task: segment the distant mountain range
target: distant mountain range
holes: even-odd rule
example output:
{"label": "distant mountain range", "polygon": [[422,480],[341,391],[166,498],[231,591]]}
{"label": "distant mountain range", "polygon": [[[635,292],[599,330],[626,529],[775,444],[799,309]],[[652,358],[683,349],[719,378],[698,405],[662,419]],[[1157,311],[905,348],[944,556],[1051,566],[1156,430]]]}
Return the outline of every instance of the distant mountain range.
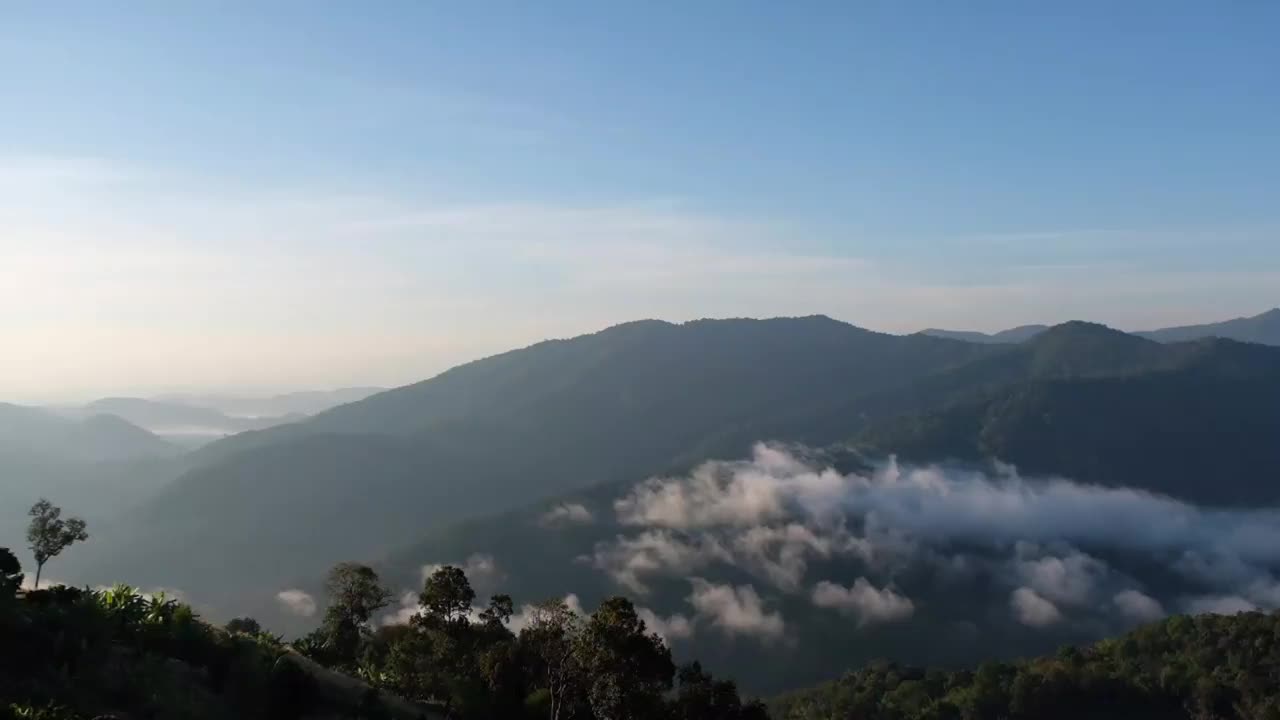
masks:
{"label": "distant mountain range", "polygon": [[[116,538],[96,544],[106,556],[91,562],[100,575],[174,584],[217,603],[278,580],[282,566],[307,577],[340,558],[367,556],[416,540],[427,527],[511,508],[564,491],[612,481],[636,480],[715,456],[739,455],[764,433],[785,433],[825,411],[837,412],[845,402],[992,353],[993,348],[918,335],[904,337],[871,332],[823,317],[793,319],[702,321],[678,325],[657,321],[634,322],[570,340],[549,341],[461,366],[432,379],[329,410],[306,421],[233,436],[194,452],[192,469],[125,523]],[[854,429],[841,423],[815,429],[826,440],[846,436]],[[239,587],[221,580],[228,557],[237,557]]]}
{"label": "distant mountain range", "polygon": [[152,399],[132,397],[103,398],[81,406],[50,408],[57,413],[70,418],[84,418],[107,414],[122,418],[137,426],[186,448],[193,448],[226,436],[298,421],[338,405],[359,400],[379,392],[380,388],[361,387],[324,391],[310,391],[263,397],[204,395],[170,395]]}
{"label": "distant mountain range", "polygon": [[968,342],[983,343],[1021,343],[1048,329],[1049,325],[1025,325],[990,334],[974,331],[956,331],[930,328],[922,331],[923,334]]}
{"label": "distant mountain range", "polygon": [[157,397],[157,401],[175,403],[192,407],[212,409],[234,418],[263,418],[313,415],[339,405],[358,401],[385,390],[379,387],[349,387],[332,390],[302,391],[268,396],[203,394],[170,394]]}
{"label": "distant mountain range", "polygon": [[141,457],[179,454],[180,449],[116,415],[101,412],[85,413],[83,417],[70,418],[39,408],[0,403],[0,453],[24,453],[93,462],[135,459]]}
{"label": "distant mountain range", "polygon": [[[188,402],[134,398],[104,398],[84,405],[43,408],[0,403],[0,545],[18,546],[27,509],[39,497],[74,498],[79,513],[94,519],[96,526],[153,493],[188,469],[187,450],[229,435],[305,419],[301,411],[318,411],[376,392],[375,388],[351,388],[258,398],[191,397]],[[218,403],[231,412],[245,412],[242,417],[211,406]],[[268,410],[290,414],[267,415]]]}
{"label": "distant mountain range", "polygon": [[241,417],[229,416],[218,410],[173,402],[136,398],[121,397],[100,399],[81,407],[57,408],[59,414],[74,418],[105,414],[116,416],[167,440],[185,447],[195,447],[219,438],[245,431],[264,429],[272,426],[304,419],[306,415],[298,414],[275,417]]}
{"label": "distant mountain range", "polygon": [[[1162,342],[1178,342],[1213,337],[1270,345],[1280,345],[1280,308],[1275,308],[1255,316],[1239,318],[1215,323],[1174,327],[1148,331],[1139,331],[1132,334]],[[925,329],[922,333],[934,336],[980,343],[1021,343],[1048,329],[1048,325],[1025,325],[991,334],[973,331],[956,331],[940,329]]]}
{"label": "distant mountain range", "polygon": [[40,408],[0,403],[0,546],[20,547],[27,509],[40,497],[73,499],[79,514],[104,521],[159,489],[183,470],[182,448],[111,414],[94,414],[72,419]]}

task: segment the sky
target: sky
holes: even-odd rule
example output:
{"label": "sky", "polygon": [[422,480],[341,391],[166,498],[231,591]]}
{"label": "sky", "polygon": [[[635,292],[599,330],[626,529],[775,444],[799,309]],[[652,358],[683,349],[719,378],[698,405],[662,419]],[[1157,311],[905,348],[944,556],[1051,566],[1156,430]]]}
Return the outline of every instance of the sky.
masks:
{"label": "sky", "polygon": [[608,2],[138,2],[0,3],[0,333],[0,399],[24,402],[183,390],[267,391],[412,382],[474,357],[632,320],[823,314],[876,330],[907,333],[927,327],[994,330],[1025,323],[1088,319],[1135,330],[1252,315],[1280,304],[1280,4],[1260,2]]}

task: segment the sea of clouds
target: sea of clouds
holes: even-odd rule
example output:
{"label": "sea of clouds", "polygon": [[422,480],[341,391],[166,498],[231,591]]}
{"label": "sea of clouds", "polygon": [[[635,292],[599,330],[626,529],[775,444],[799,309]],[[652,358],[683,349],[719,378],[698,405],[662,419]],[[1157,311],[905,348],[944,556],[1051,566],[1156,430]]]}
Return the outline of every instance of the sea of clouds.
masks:
{"label": "sea of clouds", "polygon": [[[910,621],[938,606],[920,587],[981,577],[983,592],[996,594],[984,609],[1026,628],[1050,628],[1101,617],[1126,626],[1155,620],[1172,613],[1233,612],[1280,607],[1280,509],[1209,508],[1130,488],[1088,485],[1059,478],[1024,478],[1012,467],[997,463],[988,471],[934,465],[907,467],[890,458],[868,472],[840,473],[806,448],[761,443],[747,460],[706,462],[685,476],[650,479],[631,488],[605,508],[564,502],[539,517],[542,532],[556,532],[568,525],[600,525],[605,538],[576,559],[583,567],[606,574],[617,587],[637,600],[638,611],[651,629],[669,640],[687,638],[702,630],[769,643],[788,641],[790,624],[778,599],[803,602],[811,613],[834,613],[856,628]],[[464,569],[481,599],[501,590],[508,576],[493,556],[478,554],[451,563]],[[682,608],[667,616],[648,608],[656,585],[670,586],[683,583]],[[406,623],[417,611],[417,590],[404,590],[399,603],[378,619],[381,624]],[[293,614],[311,616],[317,602],[301,590],[285,590],[277,600]],[[531,607],[519,607],[510,627],[517,632],[529,618]],[[564,600],[581,613],[578,596],[570,594]],[[422,567],[424,580],[439,564]]]}
{"label": "sea of clouds", "polygon": [[[1072,616],[1107,612],[1133,623],[1157,619],[1171,612],[1233,612],[1280,607],[1280,510],[1207,508],[1139,490],[1089,485],[1058,478],[1024,479],[1010,466],[997,464],[992,472],[938,466],[904,467],[891,458],[871,472],[843,474],[812,459],[811,451],[759,443],[748,460],[704,463],[687,476],[646,480],[615,501],[612,509],[625,532],[596,546],[588,561],[629,591],[644,597],[656,580],[687,578],[695,621],[734,634],[753,634],[767,641],[784,635],[786,620],[761,600],[762,591],[807,597],[813,607],[844,614],[860,625],[910,621],[921,605],[894,581],[914,570],[941,576],[981,572],[1005,586],[1008,617],[1033,629],[1071,621]],[[1138,558],[1176,580],[1177,594],[1160,597],[1134,572],[1114,564],[1108,558]],[[725,565],[746,573],[755,581],[732,586],[702,579]],[[864,570],[863,576],[815,577],[813,565],[830,566],[835,561]]]}

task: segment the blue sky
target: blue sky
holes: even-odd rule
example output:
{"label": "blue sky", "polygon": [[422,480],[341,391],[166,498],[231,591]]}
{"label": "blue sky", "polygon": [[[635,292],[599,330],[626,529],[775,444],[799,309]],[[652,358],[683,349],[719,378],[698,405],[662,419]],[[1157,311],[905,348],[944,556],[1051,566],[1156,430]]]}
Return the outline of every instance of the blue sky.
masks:
{"label": "blue sky", "polygon": [[273,388],[412,381],[474,356],[635,318],[824,313],[871,328],[903,333],[932,325],[993,330],[1020,323],[1089,318],[1132,329],[1253,314],[1280,303],[1280,42],[1280,6],[1270,3],[773,3],[96,2],[18,3],[0,7],[0,260],[0,324],[28,353],[0,361],[0,396],[22,398],[181,388]]}

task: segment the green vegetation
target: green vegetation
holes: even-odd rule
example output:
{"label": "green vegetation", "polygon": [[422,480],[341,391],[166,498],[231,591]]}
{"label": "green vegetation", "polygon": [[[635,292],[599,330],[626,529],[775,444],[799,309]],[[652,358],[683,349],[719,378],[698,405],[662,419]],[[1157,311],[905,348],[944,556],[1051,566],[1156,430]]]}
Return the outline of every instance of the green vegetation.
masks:
{"label": "green vegetation", "polygon": [[1141,488],[1211,505],[1270,505],[1280,494],[1280,486],[1273,481],[1280,466],[1280,444],[1267,439],[1280,437],[1280,372],[1258,372],[1224,352],[1214,352],[1212,364],[1129,376],[1038,380],[1014,384],[938,410],[902,417],[863,432],[856,441],[869,454],[893,453],[903,460],[931,462],[948,459],[979,462],[998,457],[1029,475],[1054,474],[1084,482]]}
{"label": "green vegetation", "polygon": [[[0,718],[45,718],[49,720],[75,720],[113,713],[142,718],[185,718],[218,720],[236,718],[300,718],[308,707],[307,678],[278,660],[286,653],[278,639],[264,634],[227,633],[208,626],[189,607],[160,595],[146,596],[125,585],[99,591],[60,587],[14,596],[15,582],[9,579],[0,592]],[[0,573],[11,578],[17,564],[9,551],[0,548]]]}
{"label": "green vegetation", "polygon": [[668,647],[649,631],[627,599],[611,598],[589,617],[581,617],[562,603],[544,603],[517,635],[507,628],[514,612],[510,598],[496,595],[484,611],[472,613],[473,590],[459,568],[443,567],[425,581],[420,610],[407,625],[373,628],[369,619],[390,597],[371,569],[348,562],[334,568],[329,578],[330,604],[321,627],[296,644],[296,651],[348,677],[322,675],[251,618],[238,618],[219,630],[200,620],[190,607],[159,594],[148,596],[124,585],[100,591],[62,587],[20,594],[21,567],[9,549],[0,552],[0,719],[78,720],[107,714],[156,719],[305,718],[525,718],[758,720],[767,717],[762,704],[742,702],[732,682],[715,679],[695,663],[676,672]]}
{"label": "green vegetation", "polygon": [[[371,718],[415,717],[618,720],[764,720],[770,716],[762,704],[742,701],[733,682],[715,679],[696,662],[677,669],[665,643],[646,629],[629,600],[615,596],[585,618],[561,601],[526,609],[518,633],[508,628],[514,616],[511,598],[496,595],[482,612],[473,610],[474,592],[459,568],[441,567],[425,581],[418,612],[407,625],[373,627],[367,619],[388,597],[371,569],[348,563],[333,570],[330,611],[321,627],[296,647],[322,664],[362,680],[338,695],[275,637],[261,631],[253,619],[239,618],[222,631],[205,624],[185,605],[159,595],[149,597],[123,585],[97,592],[63,587],[15,595],[22,573],[11,551],[0,551],[0,719],[80,720],[105,714],[143,718]],[[879,662],[818,687],[786,694],[769,703],[773,716],[783,720],[1031,720],[1094,718],[1216,720],[1274,720],[1280,716],[1280,613],[1229,616],[1177,616],[1086,648],[1066,647],[1053,656],[1009,663],[986,663],[973,670],[929,670]]]}
{"label": "green vegetation", "polygon": [[1067,647],[1054,656],[1016,663],[989,663],[972,670],[944,672],[879,663],[822,686],[781,696],[770,704],[775,717],[785,720],[1073,720],[1077,718],[1112,718],[1128,720],[1273,720],[1280,717],[1280,614],[1245,613],[1233,616],[1177,616],[1083,649]]}
{"label": "green vegetation", "polygon": [[741,701],[734,683],[713,678],[696,664],[682,668],[674,691],[677,672],[665,641],[649,631],[629,600],[618,596],[605,600],[593,614],[584,618],[560,600],[525,609],[518,633],[508,628],[515,614],[511,597],[494,595],[484,610],[474,610],[475,593],[462,569],[450,566],[439,568],[425,580],[417,611],[407,624],[373,627],[368,620],[389,598],[372,569],[344,562],[329,573],[330,604],[322,626],[295,646],[321,664],[364,679],[371,685],[455,718],[566,718],[627,719],[710,718],[724,720],[753,720],[766,717],[762,704]]}
{"label": "green vegetation", "polygon": [[79,518],[62,519],[62,510],[46,499],[42,498],[29,510],[30,522],[27,532],[27,541],[38,566],[33,587],[38,589],[43,567],[51,560],[73,544],[87,540],[86,522]]}
{"label": "green vegetation", "polygon": [[[620,526],[612,504],[636,483],[654,475],[683,474],[702,459],[742,457],[754,440],[780,439],[819,448],[856,442],[833,466],[894,453],[906,461],[1012,462],[1024,476],[1062,475],[1078,481],[1160,492],[1206,505],[1274,506],[1280,493],[1280,349],[1219,340],[1162,344],[1083,322],[1056,326],[1018,344],[981,345],[933,337],[881,335],[821,317],[761,321],[640,322],[569,340],[548,342],[462,366],[430,380],[335,409],[303,423],[233,437],[180,460],[137,466],[134,454],[72,468],[28,459],[20,446],[2,448],[6,499],[20,489],[22,505],[0,501],[0,526],[17,546],[22,509],[40,494],[62,486],[90,511],[96,543],[58,557],[56,573],[98,584],[125,577],[144,586],[176,587],[232,618],[227,636],[258,636],[256,619],[292,635],[312,628],[275,605],[270,588],[307,587],[343,557],[382,557],[375,566],[397,591],[419,584],[422,564],[490,555],[504,565],[503,590],[526,600],[575,593],[591,606],[605,607],[618,585],[600,566],[579,559],[634,529]],[[538,644],[522,644],[527,619],[510,598],[495,596],[480,616],[456,574],[422,591],[422,621],[392,628],[375,627],[389,597],[369,569],[351,565],[328,589],[336,601],[323,608],[322,628],[298,646],[323,664],[410,698],[461,711],[589,709],[594,695],[603,714],[619,689],[569,689],[588,655],[575,640],[545,646],[563,651],[553,669],[529,664]],[[745,636],[730,639],[701,618],[696,632],[671,637],[678,649],[762,692],[807,684],[885,654],[912,663],[956,667],[979,660],[1030,656],[1066,642],[1085,642],[1132,626],[1104,616],[1029,630],[1007,613],[1008,579],[999,574],[1011,548],[966,548],[976,567],[959,586],[924,567],[871,579],[911,598],[917,610],[910,622],[859,625],[849,616],[816,613],[808,588],[763,588],[763,607],[786,618],[786,642],[766,647]],[[1206,591],[1167,567],[1171,559],[1080,547],[1178,612]],[[656,581],[643,604],[660,617],[688,607],[688,579],[674,576]],[[107,519],[102,509],[127,497],[125,480],[153,489],[176,466],[190,469],[131,514]],[[853,559],[814,555],[805,572],[844,583],[872,572]],[[750,580],[751,569],[714,566],[697,569],[710,582],[735,586]],[[570,502],[590,510],[584,523],[543,524],[547,511]],[[687,672],[691,695],[722,696],[699,672]],[[682,675],[656,678],[666,709]],[[629,687],[627,696],[642,706],[653,691]],[[534,615],[557,617],[555,605],[540,607]],[[0,584],[18,586],[6,565]],[[51,552],[29,568],[38,577]]]}

